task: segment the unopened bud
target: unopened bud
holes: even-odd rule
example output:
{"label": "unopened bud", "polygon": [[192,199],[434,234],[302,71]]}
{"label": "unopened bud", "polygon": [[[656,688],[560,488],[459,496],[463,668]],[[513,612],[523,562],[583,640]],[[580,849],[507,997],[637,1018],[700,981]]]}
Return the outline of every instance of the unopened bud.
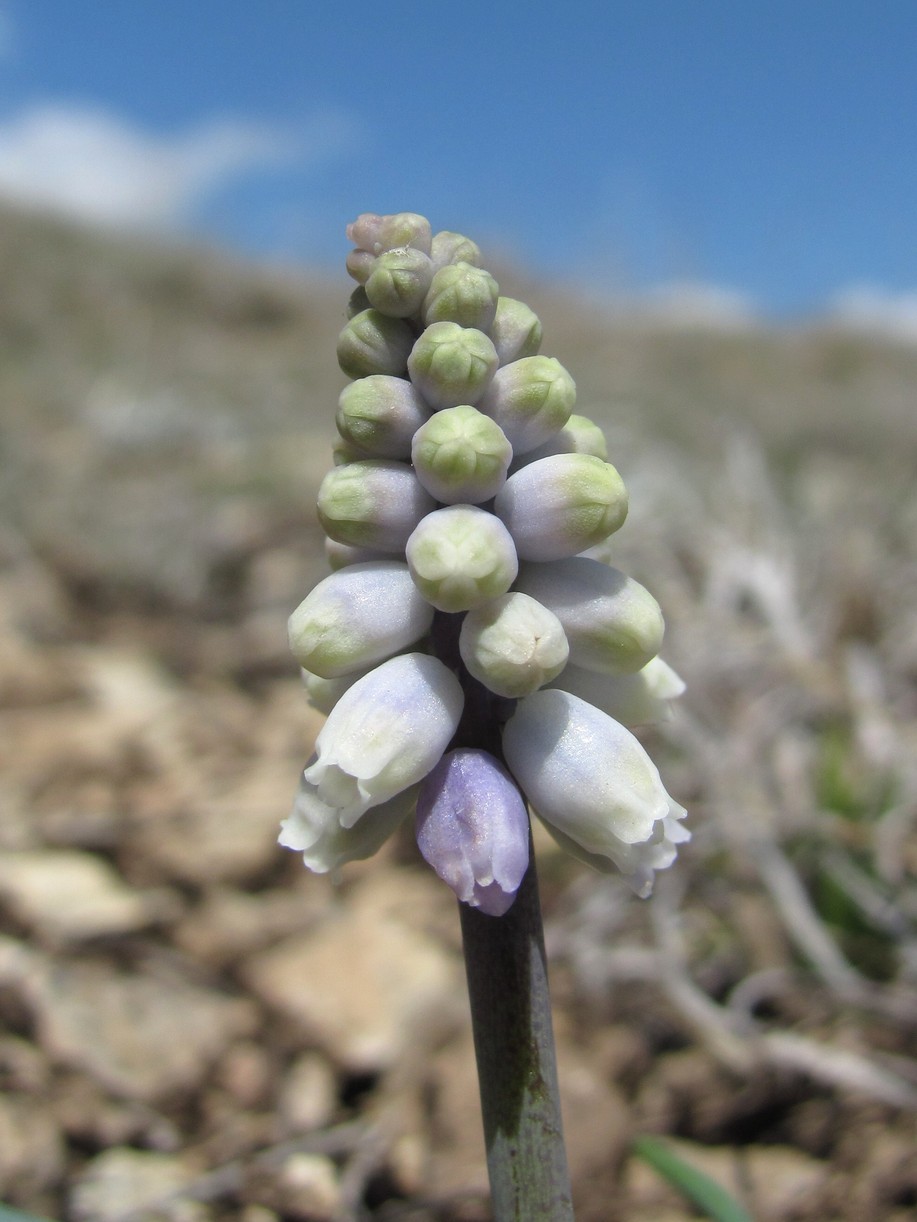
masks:
{"label": "unopened bud", "polygon": [[414,344],[407,361],[410,377],[428,403],[435,409],[477,403],[497,370],[498,358],[491,340],[479,330],[464,327],[452,322],[439,322],[427,327]]}
{"label": "unopened bud", "polygon": [[376,260],[371,273],[365,283],[365,292],[373,307],[391,317],[406,318],[418,313],[433,279],[433,265],[428,255],[411,247],[403,247],[384,252]]}
{"label": "unopened bud", "polygon": [[446,504],[478,504],[492,498],[503,484],[512,454],[512,448],[497,423],[469,405],[461,405],[434,413],[415,433],[411,448],[411,456],[417,478],[436,500]]}
{"label": "unopened bud", "polygon": [[506,592],[516,576],[518,563],[511,537],[499,519],[484,510],[468,505],[454,505],[430,513],[420,522],[406,543],[406,557],[414,582],[425,598],[437,609],[448,612],[466,611]]}
{"label": "unopened bud", "polygon": [[618,570],[588,557],[576,556],[546,563],[526,563],[521,567],[516,586],[553,611],[563,626],[570,648],[570,661],[576,665],[607,674],[618,675],[635,673],[660,652],[664,631],[664,622],[661,610],[654,597],[641,585]]}
{"label": "unopened bud", "polygon": [[332,574],[317,585],[291,615],[288,626],[290,649],[302,668],[329,679],[372,666],[413,644],[430,629],[434,612],[416,589],[406,565],[401,561],[387,560],[354,565]]}
{"label": "unopened bud", "polygon": [[430,253],[432,236],[430,224],[424,216],[410,212],[386,215],[364,213],[346,227],[346,236],[354,245],[375,255],[399,247],[413,247],[426,254]]}
{"label": "unopened bud", "polygon": [[538,353],[542,339],[542,326],[537,316],[525,303],[512,298],[501,296],[498,300],[494,319],[489,331],[502,366],[524,357],[534,356]]}
{"label": "unopened bud", "polygon": [[332,442],[332,457],[334,466],[341,466],[356,461],[365,460],[372,456],[339,435]]}
{"label": "unopened bud", "polygon": [[459,642],[460,653],[469,673],[496,694],[509,698],[520,698],[531,693],[558,676],[567,663],[569,648],[562,626],[554,614],[528,595],[512,591],[468,612],[463,619]]}
{"label": "unopened bud", "polygon": [[376,257],[370,250],[356,249],[348,252],[345,263],[348,274],[361,286],[365,285],[372,271],[376,261]]}
{"label": "unopened bud", "polygon": [[536,460],[558,454],[589,454],[607,462],[608,455],[606,439],[600,427],[585,416],[573,414],[562,428],[541,445],[521,456],[519,466],[525,465]]}
{"label": "unopened bud", "polygon": [[387,553],[400,552],[420,520],[436,506],[433,498],[424,490],[407,464],[382,460],[363,460],[333,468],[324,478],[318,493],[318,516],[327,534],[336,541]]}
{"label": "unopened bud", "polygon": [[340,543],[326,536],[324,543],[325,555],[331,569],[337,571],[355,564],[378,560],[391,559],[386,553],[371,549]]}
{"label": "unopened bud", "polygon": [[536,355],[522,358],[498,369],[480,399],[480,409],[497,421],[511,442],[515,453],[523,453],[543,443],[566,424],[571,414],[576,398],[575,383],[561,363],[554,358]]}
{"label": "unopened bud", "polygon": [[338,362],[343,372],[351,378],[359,378],[375,374],[403,375],[407,369],[407,360],[414,342],[414,333],[408,324],[401,319],[391,318],[374,309],[367,309],[354,316],[340,333],[337,345]]}
{"label": "unopened bud", "polygon": [[360,285],[351,292],[345,311],[345,315],[348,320],[352,319],[358,314],[366,310],[371,308],[371,304],[362,285]]}
{"label": "unopened bud", "polygon": [[628,500],[624,484],[615,467],[593,456],[584,454],[560,454],[538,460],[523,467],[509,478],[496,496],[493,509],[510,531],[521,559],[536,561],[550,561],[576,555],[606,538],[623,524],[627,514]]}
{"label": "unopened bud", "polygon": [[481,262],[481,251],[475,242],[461,234],[449,231],[440,231],[432,236],[431,257],[436,270],[451,263],[462,262],[478,267]]}
{"label": "unopened bud", "polygon": [[434,274],[423,304],[423,318],[427,325],[437,322],[450,321],[465,327],[488,331],[495,317],[499,289],[496,281],[487,271],[464,262],[457,262],[444,267]]}
{"label": "unopened bud", "polygon": [[353,382],[344,389],[339,398],[336,422],[342,438],[361,449],[364,456],[399,459],[410,457],[412,440],[416,432],[429,416],[430,410],[417,390],[406,379],[385,375],[372,375]]}

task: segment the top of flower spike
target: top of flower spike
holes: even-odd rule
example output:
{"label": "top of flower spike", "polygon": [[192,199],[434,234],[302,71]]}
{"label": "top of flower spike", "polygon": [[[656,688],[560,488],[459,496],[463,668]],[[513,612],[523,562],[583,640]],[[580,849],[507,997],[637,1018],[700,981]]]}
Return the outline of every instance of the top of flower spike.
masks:
{"label": "top of flower spike", "polygon": [[572,376],[551,355],[541,355],[542,324],[526,304],[502,295],[471,240],[449,230],[433,234],[426,218],[408,212],[387,216],[364,212],[349,227],[348,271],[358,283],[338,343],[339,364],[352,381],[338,401],[336,464],[319,491],[319,517],[331,541],[332,573],[290,618],[291,645],[327,718],[282,841],[319,872],[369,854],[415,805],[422,854],[463,900],[494,916],[509,908],[527,862],[527,828],[522,794],[561,845],[599,869],[619,869],[639,894],[649,894],[654,871],[668,866],[684,838],[681,808],[669,798],[648,755],[625,726],[663,716],[681,683],[657,656],[664,622],[650,592],[582,551],[604,541],[624,520],[628,499],[597,424],[573,413],[576,392]]}

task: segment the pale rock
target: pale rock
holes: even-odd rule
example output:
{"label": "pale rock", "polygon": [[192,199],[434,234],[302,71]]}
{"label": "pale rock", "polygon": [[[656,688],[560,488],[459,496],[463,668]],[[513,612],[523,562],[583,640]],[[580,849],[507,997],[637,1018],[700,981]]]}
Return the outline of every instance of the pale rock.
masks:
{"label": "pale rock", "polygon": [[338,1086],[335,1074],[325,1057],[317,1053],[307,1052],[298,1057],[283,1076],[278,1102],[279,1116],[286,1130],[294,1132],[309,1132],[321,1128],[330,1122],[337,1104]]}
{"label": "pale rock", "polygon": [[806,1200],[821,1187],[832,1172],[828,1165],[788,1146],[771,1146],[751,1145],[743,1152],[743,1169],[750,1187],[755,1216],[775,1221],[794,1216],[799,1208],[812,1202]]}
{"label": "pale rock", "polygon": [[0,1098],[0,1191],[7,1193],[14,1191],[21,1197],[32,1195],[53,1184],[62,1174],[65,1163],[65,1149],[61,1133],[47,1108],[25,1096],[10,1095]]}
{"label": "pale rock", "polygon": [[456,995],[461,995],[461,979],[456,960],[423,929],[425,908],[448,901],[439,883],[408,871],[394,871],[389,879],[383,871],[368,875],[314,928],[250,958],[244,973],[252,989],[264,1002],[288,1016],[338,1064],[353,1073],[375,1072],[389,1067],[409,1052],[429,1046],[426,1042],[452,1023]]}
{"label": "pale rock", "polygon": [[279,1174],[276,1187],[283,1216],[303,1222],[330,1222],[338,1213],[341,1203],[341,1194],[337,1170],[332,1160],[324,1155],[301,1152],[292,1155],[284,1163]]}
{"label": "pale rock", "polygon": [[177,912],[180,903],[177,896],[167,891],[140,892],[128,887],[108,863],[95,855],[75,850],[35,850],[8,853],[0,857],[0,897],[17,919],[35,931],[46,944],[59,947],[100,936],[119,935],[134,932]]}
{"label": "pale rock", "polygon": [[28,980],[28,1001],[36,1012],[40,1044],[55,1061],[84,1070],[115,1095],[150,1102],[173,1091],[186,1092],[194,1089],[228,1044],[237,1037],[249,1034],[257,1018],[250,1002],[228,999],[214,991],[173,979],[144,974],[114,974],[110,966],[100,962],[77,962],[63,965],[36,964]]}
{"label": "pale rock", "polygon": [[119,1222],[126,1215],[140,1214],[148,1222],[198,1222],[207,1216],[204,1207],[193,1201],[181,1199],[182,1192],[193,1178],[193,1173],[181,1159],[175,1156],[126,1148],[115,1148],[99,1155],[90,1161],[71,1192],[69,1216],[76,1222]]}

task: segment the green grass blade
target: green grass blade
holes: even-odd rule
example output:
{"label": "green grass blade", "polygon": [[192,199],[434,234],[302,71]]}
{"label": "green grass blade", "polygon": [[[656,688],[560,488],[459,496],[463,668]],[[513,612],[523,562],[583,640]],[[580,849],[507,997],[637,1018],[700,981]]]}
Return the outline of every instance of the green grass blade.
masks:
{"label": "green grass blade", "polygon": [[654,1137],[645,1136],[634,1140],[633,1152],[651,1167],[688,1200],[716,1222],[754,1222],[750,1214],[725,1190],[707,1175],[686,1162],[672,1151],[666,1143]]}

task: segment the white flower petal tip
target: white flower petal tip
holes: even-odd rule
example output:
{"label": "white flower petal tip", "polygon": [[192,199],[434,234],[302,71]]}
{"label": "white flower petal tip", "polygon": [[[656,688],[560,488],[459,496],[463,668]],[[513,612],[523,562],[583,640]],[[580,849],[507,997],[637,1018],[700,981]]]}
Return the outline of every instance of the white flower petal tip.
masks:
{"label": "white flower petal tip", "polygon": [[357,681],[338,699],[316,741],[317,759],[305,770],[305,779],[314,789],[317,799],[335,810],[341,826],[349,829],[369,810],[421,780],[438,762],[458,726],[464,701],[461,685],[448,668],[436,658],[415,652],[390,659]]}
{"label": "white flower petal tip", "polygon": [[421,783],[417,805],[417,842],[423,857],[462,901],[492,916],[501,916],[510,908],[529,864],[529,823],[524,801],[508,772],[493,756],[480,749],[460,749],[448,753]]}
{"label": "white flower petal tip", "polygon": [[315,873],[335,872],[346,863],[371,857],[412,812],[416,803],[417,786],[413,786],[372,809],[351,828],[342,827],[338,818],[338,811],[318,799],[315,787],[303,777],[290,816],[282,822],[278,842],[282,846],[302,853],[305,866]]}
{"label": "white flower petal tip", "polygon": [[560,844],[576,856],[603,871],[614,865],[626,876],[638,894],[647,895],[651,890],[654,870],[667,868],[675,858],[678,845],[690,837],[680,822],[686,812],[668,796],[657,769],[640,743],[627,729],[600,710],[568,692],[546,688],[522,700],[504,730],[503,747],[507,761],[533,808]]}

